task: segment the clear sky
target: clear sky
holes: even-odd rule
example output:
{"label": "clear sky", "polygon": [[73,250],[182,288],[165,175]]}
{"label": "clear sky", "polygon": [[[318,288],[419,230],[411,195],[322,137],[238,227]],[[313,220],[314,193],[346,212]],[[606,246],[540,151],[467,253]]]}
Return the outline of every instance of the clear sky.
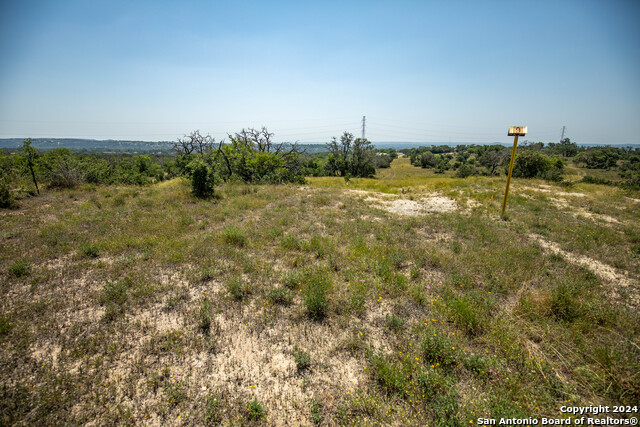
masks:
{"label": "clear sky", "polygon": [[57,1],[0,0],[0,137],[74,137],[104,139],[170,140],[196,129],[220,138],[243,127],[267,126],[279,141],[325,142],[347,130],[359,135],[363,114],[367,117],[366,135],[371,141],[446,142],[508,142],[508,125],[528,125],[530,141],[558,141],[563,124],[569,137],[579,143],[640,144],[640,0],[466,1],[228,1]]}

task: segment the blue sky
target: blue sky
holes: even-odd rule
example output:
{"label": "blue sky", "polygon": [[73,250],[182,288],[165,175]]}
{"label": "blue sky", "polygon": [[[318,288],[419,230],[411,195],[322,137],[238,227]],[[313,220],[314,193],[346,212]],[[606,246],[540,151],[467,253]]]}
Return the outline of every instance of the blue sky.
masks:
{"label": "blue sky", "polygon": [[346,130],[359,134],[362,115],[367,115],[367,137],[373,141],[446,142],[508,142],[507,129],[510,125],[528,125],[530,141],[558,141],[562,126],[567,126],[567,136],[578,143],[639,144],[640,87],[640,1],[603,1],[341,1],[287,2],[37,1],[1,0],[0,5],[0,137],[75,137],[105,139],[170,140],[196,129],[220,138],[244,127],[267,126],[281,141],[324,142]]}

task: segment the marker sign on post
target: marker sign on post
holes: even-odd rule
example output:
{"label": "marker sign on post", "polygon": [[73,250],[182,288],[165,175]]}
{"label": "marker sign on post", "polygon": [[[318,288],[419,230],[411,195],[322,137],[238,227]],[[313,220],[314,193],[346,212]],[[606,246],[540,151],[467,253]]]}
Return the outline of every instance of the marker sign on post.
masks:
{"label": "marker sign on post", "polygon": [[527,132],[527,126],[511,126],[510,128],[509,126],[508,136],[524,136]]}
{"label": "marker sign on post", "polygon": [[510,165],[509,164],[508,174],[504,197],[502,207],[502,217],[505,218],[505,212],[510,182],[514,165],[516,150],[517,146],[518,136],[524,136],[527,132],[527,126],[510,126],[509,129],[508,136],[514,136],[514,142],[511,154]]}

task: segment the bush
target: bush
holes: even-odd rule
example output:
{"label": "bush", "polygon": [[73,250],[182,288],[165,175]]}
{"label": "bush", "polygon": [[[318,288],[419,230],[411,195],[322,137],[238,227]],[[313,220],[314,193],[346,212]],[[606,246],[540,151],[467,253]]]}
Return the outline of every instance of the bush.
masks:
{"label": "bush", "polygon": [[556,175],[563,169],[564,163],[561,159],[550,157],[536,151],[527,150],[521,152],[516,155],[513,171],[513,177],[534,178],[534,177],[543,178]]}
{"label": "bush", "polygon": [[466,164],[462,164],[462,166],[461,164],[456,172],[455,176],[459,178],[465,178],[474,174],[474,169],[470,166]]}
{"label": "bush", "polygon": [[0,179],[0,208],[11,208],[15,207],[15,201],[10,191],[10,187],[8,182],[4,179]]}
{"label": "bush", "polygon": [[196,197],[205,199],[214,196],[214,188],[218,181],[215,173],[210,166],[200,159],[195,159],[187,166],[191,181],[192,191]]}

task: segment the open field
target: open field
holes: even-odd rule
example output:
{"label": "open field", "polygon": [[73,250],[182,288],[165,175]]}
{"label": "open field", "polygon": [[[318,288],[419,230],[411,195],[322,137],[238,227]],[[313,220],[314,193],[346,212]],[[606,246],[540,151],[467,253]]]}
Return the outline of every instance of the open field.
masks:
{"label": "open field", "polygon": [[177,179],[146,187],[87,185],[73,190],[51,191],[21,202],[20,209],[0,211],[1,244],[0,255],[0,425],[177,425],[229,424],[306,425],[470,425],[479,417],[561,417],[560,406],[639,404],[640,396],[640,193],[587,183],[562,186],[539,180],[513,179],[506,222],[499,217],[505,178],[471,177],[463,179],[431,174],[401,157],[374,179],[311,178],[306,185],[271,186],[224,184],[213,201],[192,198],[187,182]]}

